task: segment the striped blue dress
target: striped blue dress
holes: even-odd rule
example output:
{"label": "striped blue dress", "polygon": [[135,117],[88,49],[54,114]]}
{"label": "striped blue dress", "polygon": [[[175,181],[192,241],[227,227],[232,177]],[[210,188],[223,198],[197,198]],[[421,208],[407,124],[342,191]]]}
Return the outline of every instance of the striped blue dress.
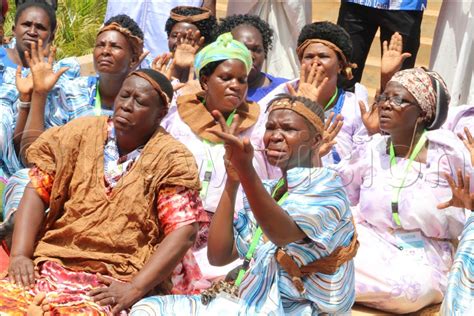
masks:
{"label": "striped blue dress", "polygon": [[457,250],[453,264],[450,271],[447,291],[441,309],[441,315],[471,315],[474,311],[474,212],[472,212],[465,225]]}
{"label": "striped blue dress", "polygon": [[[252,263],[240,287],[240,303],[232,308],[228,304],[221,306],[218,300],[207,306],[201,305],[199,296],[156,296],[143,299],[132,308],[131,315],[135,316],[150,315],[216,315],[226,310],[226,315],[317,315],[321,313],[336,314],[349,314],[355,298],[353,261],[349,261],[341,266],[335,274],[329,275],[319,273],[303,277],[306,293],[300,294],[294,286],[289,276],[279,265],[274,257],[277,246],[269,241],[265,243],[262,238],[259,243]],[[347,246],[350,242],[354,232],[349,205],[341,180],[336,172],[325,168],[293,168],[287,174],[289,196],[281,206],[307,235],[307,240],[288,244],[285,248],[286,252],[292,256],[299,265],[304,265],[327,256],[338,246]],[[240,210],[234,223],[235,241],[240,258],[245,256],[257,227],[256,222],[248,202],[244,199],[244,208]],[[275,181],[264,181],[265,187],[269,192],[276,183]]]}

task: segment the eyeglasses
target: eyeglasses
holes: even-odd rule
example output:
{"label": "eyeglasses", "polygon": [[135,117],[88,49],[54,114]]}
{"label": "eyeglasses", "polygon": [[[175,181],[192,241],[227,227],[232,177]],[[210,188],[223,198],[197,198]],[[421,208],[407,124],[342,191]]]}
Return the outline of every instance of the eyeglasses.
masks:
{"label": "eyeglasses", "polygon": [[400,96],[396,95],[389,97],[388,96],[384,94],[380,94],[376,99],[377,104],[378,103],[383,103],[389,100],[389,104],[396,110],[400,110],[406,107],[411,104],[413,104],[411,101],[405,100]]}

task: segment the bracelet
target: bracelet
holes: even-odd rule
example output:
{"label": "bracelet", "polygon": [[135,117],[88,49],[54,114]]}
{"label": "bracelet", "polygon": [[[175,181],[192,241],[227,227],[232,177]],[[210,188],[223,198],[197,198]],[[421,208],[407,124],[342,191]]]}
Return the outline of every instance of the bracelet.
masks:
{"label": "bracelet", "polygon": [[31,102],[28,102],[18,101],[18,109],[29,109],[31,105]]}

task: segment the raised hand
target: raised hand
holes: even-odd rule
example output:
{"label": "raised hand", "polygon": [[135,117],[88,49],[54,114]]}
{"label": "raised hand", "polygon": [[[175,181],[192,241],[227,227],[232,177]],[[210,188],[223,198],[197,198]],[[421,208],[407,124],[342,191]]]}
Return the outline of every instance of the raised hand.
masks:
{"label": "raised hand", "polygon": [[170,53],[165,53],[161,55],[158,55],[153,61],[151,65],[152,69],[161,73],[166,76],[168,80],[172,80],[172,74],[175,66],[174,61],[171,64],[170,61],[173,55]]}
{"label": "raised hand", "polygon": [[240,119],[238,114],[235,115],[232,123],[228,127],[224,117],[220,111],[214,110],[212,114],[219,124],[222,131],[208,129],[207,131],[221,138],[224,142],[224,146],[226,151],[224,156],[228,177],[233,180],[238,180],[238,174],[246,172],[252,167],[252,161],[254,154],[254,150],[248,138],[239,139],[238,135],[238,128],[240,124]]}
{"label": "raised hand", "polygon": [[367,130],[369,135],[372,135],[380,132],[379,113],[379,108],[376,101],[373,102],[368,111],[367,110],[365,104],[361,101],[359,101],[359,106],[361,113],[361,118],[363,123]]}
{"label": "raised hand", "polygon": [[45,61],[45,52],[37,47],[42,47],[43,44],[40,38],[37,45],[33,42],[31,45],[31,54],[27,51],[25,51],[25,57],[31,71],[33,78],[33,88],[35,92],[39,93],[43,93],[47,94],[54,86],[61,75],[69,69],[68,67],[63,67],[55,73],[53,70],[53,64],[56,50],[53,46],[47,56],[47,61]]}
{"label": "raised hand", "polygon": [[449,184],[451,188],[452,193],[452,197],[449,201],[441,203],[436,207],[439,209],[443,209],[451,206],[456,207],[465,208],[470,210],[474,210],[474,193],[470,193],[470,175],[466,174],[463,178],[462,172],[459,168],[457,171],[458,184],[456,184],[454,180],[450,175],[446,173],[445,177]]}
{"label": "raised hand", "polygon": [[323,142],[319,150],[319,157],[322,157],[328,154],[336,143],[335,138],[337,136],[343,125],[343,118],[341,114],[339,114],[334,118],[335,113],[331,112],[328,118],[326,119],[324,129]]}
{"label": "raised hand", "polygon": [[16,79],[15,83],[20,96],[20,100],[24,102],[28,102],[31,101],[31,95],[33,91],[33,78],[31,72],[25,77],[22,76],[22,67],[18,65],[16,72]]}
{"label": "raised hand", "polygon": [[390,42],[384,41],[382,47],[381,73],[382,81],[382,90],[384,89],[385,85],[396,72],[400,70],[406,58],[412,57],[410,53],[403,53],[403,43],[402,36],[396,31],[392,36]]}
{"label": "raised hand", "polygon": [[187,30],[185,35],[178,34],[177,43],[176,48],[174,54],[175,66],[181,70],[191,68],[194,63],[194,58],[197,52],[204,43],[204,37],[202,37],[198,29],[195,33],[191,30]]}
{"label": "raised hand", "polygon": [[466,136],[465,138],[462,134],[458,133],[458,137],[462,140],[465,146],[468,150],[470,153],[471,161],[471,165],[474,166],[474,140],[468,128],[466,127],[464,127],[464,132]]}
{"label": "raised hand", "polygon": [[315,102],[319,103],[319,99],[320,91],[326,88],[328,80],[324,75],[322,71],[317,69],[317,64],[313,63],[309,72],[307,71],[307,67],[304,63],[301,67],[300,72],[300,78],[298,88],[296,91],[289,83],[286,85],[288,91],[290,95],[295,96],[301,96],[309,99]]}

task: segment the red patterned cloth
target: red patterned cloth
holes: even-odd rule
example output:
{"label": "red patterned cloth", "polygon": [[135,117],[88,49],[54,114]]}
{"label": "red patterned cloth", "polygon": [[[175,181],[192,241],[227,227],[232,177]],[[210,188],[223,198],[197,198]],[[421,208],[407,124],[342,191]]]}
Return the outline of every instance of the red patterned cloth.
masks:
{"label": "red patterned cloth", "polygon": [[28,307],[33,301],[34,296],[41,292],[45,292],[47,300],[51,307],[51,315],[87,315],[96,316],[109,315],[111,311],[110,306],[100,306],[93,302],[87,293],[92,289],[103,286],[100,283],[96,275],[84,272],[75,272],[64,268],[56,262],[47,261],[41,265],[39,270],[40,276],[33,289],[26,290],[19,286],[12,284],[6,279],[0,280],[0,315],[25,315]]}

